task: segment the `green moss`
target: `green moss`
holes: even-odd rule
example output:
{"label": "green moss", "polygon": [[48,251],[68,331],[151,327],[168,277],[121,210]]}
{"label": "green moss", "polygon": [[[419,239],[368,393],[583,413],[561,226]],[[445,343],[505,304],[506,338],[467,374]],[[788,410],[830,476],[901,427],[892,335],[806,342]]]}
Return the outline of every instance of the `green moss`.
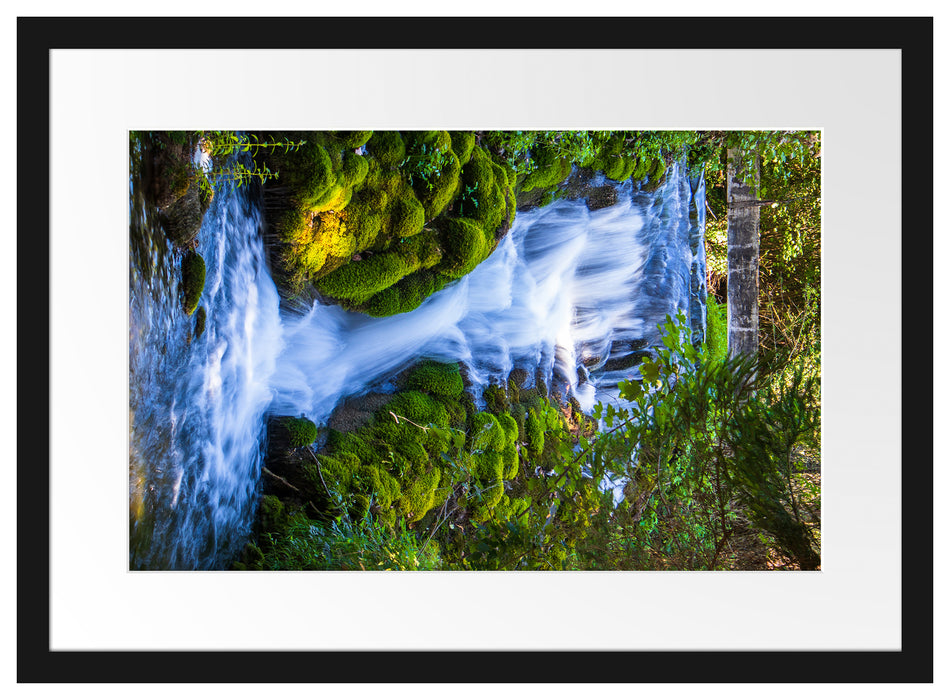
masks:
{"label": "green moss", "polygon": [[183,258],[181,264],[182,286],[182,306],[186,314],[190,315],[194,313],[197,308],[205,284],[206,270],[204,258],[190,250]]}
{"label": "green moss", "polygon": [[649,156],[643,155],[638,158],[636,165],[631,175],[632,178],[637,181],[641,181],[648,176],[653,166],[653,161]]}
{"label": "green moss", "polygon": [[366,250],[373,246],[382,228],[383,222],[383,214],[387,209],[389,202],[389,197],[387,193],[381,190],[363,189],[356,193],[345,210],[346,220],[348,228],[356,240],[356,250]]}
{"label": "green moss", "polygon": [[263,531],[268,532],[275,532],[284,528],[288,523],[288,516],[284,505],[280,499],[274,495],[267,495],[263,497],[260,507],[259,516]]}
{"label": "green moss", "polygon": [[466,409],[460,401],[445,397],[441,397],[440,401],[445,407],[449,415],[450,425],[454,427],[464,427],[467,417]]}
{"label": "green moss", "polygon": [[379,292],[391,286],[413,271],[403,256],[396,253],[386,252],[373,255],[366,259],[346,264],[318,280],[315,285],[320,292],[331,297],[350,301],[357,304],[362,304]]}
{"label": "green moss", "polygon": [[418,187],[419,197],[424,207],[426,221],[430,221],[443,212],[456,195],[459,189],[459,177],[462,168],[458,159],[453,152],[448,152],[447,157],[448,161],[437,175],[425,181],[425,185]]}
{"label": "green moss", "polygon": [[509,413],[503,413],[497,417],[498,421],[505,433],[507,443],[513,444],[518,440],[519,431],[517,422],[513,416]]}
{"label": "green moss", "polygon": [[404,159],[406,155],[406,147],[403,139],[399,132],[393,131],[376,131],[366,144],[367,153],[378,161],[386,169],[397,167]]}
{"label": "green moss", "polygon": [[487,257],[491,250],[485,239],[482,229],[475,220],[464,218],[453,218],[441,223],[440,228],[443,254],[441,263],[437,266],[436,270],[451,278],[456,279],[463,277],[470,272]]}
{"label": "green moss", "polygon": [[283,427],[287,430],[291,447],[295,448],[310,445],[316,441],[318,434],[318,430],[315,424],[307,418],[301,418],[287,417],[282,420]]}
{"label": "green moss", "polygon": [[464,387],[458,364],[447,364],[431,361],[424,361],[415,367],[408,375],[406,381],[406,388],[413,389],[435,396],[447,397],[453,399],[457,399],[461,397]]}
{"label": "green moss", "polygon": [[408,483],[403,489],[398,505],[400,510],[408,522],[415,522],[423,518],[428,511],[436,505],[436,496],[442,471],[435,466],[428,470],[419,470],[413,473]]}
{"label": "green moss", "polygon": [[458,158],[460,165],[464,166],[470,158],[476,142],[476,134],[472,131],[450,131],[451,144],[451,148]]}
{"label": "green moss", "polygon": [[502,387],[493,384],[486,387],[483,393],[483,398],[489,411],[496,414],[506,412],[509,408],[509,401],[506,392]]}
{"label": "green moss", "polygon": [[419,130],[417,131],[407,131],[401,132],[403,138],[406,144],[407,152],[422,152],[422,146],[426,146],[426,152],[430,152],[435,151],[444,153],[450,150],[452,145],[451,135],[446,131],[429,130],[431,131]]}
{"label": "green moss", "polygon": [[489,484],[499,482],[502,480],[504,472],[504,462],[502,453],[490,451],[485,451],[472,454],[472,472],[474,476],[484,484]]}
{"label": "green moss", "polygon": [[536,457],[540,456],[543,451],[545,439],[544,432],[545,427],[536,410],[533,408],[528,411],[527,418],[525,424],[525,430],[529,452]]}
{"label": "green moss", "polygon": [[503,478],[507,480],[513,479],[517,476],[519,469],[519,456],[517,444],[513,442],[505,446],[502,453],[503,463]]}
{"label": "green moss", "polygon": [[349,453],[355,456],[362,464],[376,464],[379,460],[378,450],[367,442],[362,432],[342,432],[331,430],[327,434],[326,451],[332,454]]}
{"label": "green moss", "polygon": [[507,217],[508,205],[505,194],[509,184],[506,171],[500,166],[492,162],[486,151],[481,148],[475,148],[470,160],[463,170],[460,182],[460,197],[456,209],[465,216],[477,222],[485,233],[486,240],[494,240],[496,230]]}
{"label": "green moss", "polygon": [[375,317],[385,317],[403,313],[401,294],[398,284],[381,291],[370,298],[365,305],[363,310],[367,315]]}
{"label": "green moss", "polygon": [[406,238],[414,236],[422,231],[426,218],[426,211],[421,202],[409,192],[396,200],[392,209],[390,229],[392,239]]}
{"label": "green moss", "polygon": [[346,494],[352,471],[359,463],[355,456],[347,454],[340,455],[320,455],[317,462],[303,465],[301,469],[302,477],[300,483],[304,496],[309,500],[328,508],[334,505],[330,492],[341,495]]}
{"label": "green moss", "polygon": [[365,131],[333,131],[329,133],[345,148],[355,149],[367,143],[374,133],[373,131],[363,130]]}
{"label": "green moss", "polygon": [[534,163],[534,169],[525,178],[521,185],[521,190],[528,191],[539,188],[547,188],[558,184],[564,180],[570,175],[572,168],[572,163],[570,159],[562,156],[549,144],[541,142],[531,152]]}
{"label": "green moss", "polygon": [[497,418],[492,413],[480,412],[473,417],[471,429],[473,450],[489,450],[500,453],[505,447],[507,441],[507,437],[504,429]]}
{"label": "green moss", "polygon": [[278,151],[264,155],[271,170],[278,171],[281,185],[288,188],[304,207],[312,208],[324,203],[331,195],[331,190],[337,182],[331,157],[327,150],[313,140],[310,140],[297,151],[285,154]]}
{"label": "green moss", "polygon": [[447,131],[414,131],[402,133],[406,148],[405,157],[400,164],[400,170],[424,207],[426,221],[430,221],[443,212],[454,197],[458,189],[459,175],[461,171],[461,164],[457,156],[452,150],[452,139]]}
{"label": "green moss", "polygon": [[379,422],[371,428],[371,437],[367,439],[377,446],[378,462],[393,463],[393,468],[399,471],[409,468],[418,468],[429,464],[431,460],[424,444],[425,431],[415,425],[406,422],[404,415],[393,411],[399,418],[399,423],[387,412],[380,412],[377,419]]}
{"label": "green moss", "polygon": [[510,376],[507,382],[507,393],[511,404],[517,404],[521,402],[520,394],[521,392],[518,383]]}
{"label": "green moss", "polygon": [[442,404],[428,395],[416,390],[409,390],[397,393],[391,401],[381,409],[383,416],[387,415],[390,411],[399,416],[403,416],[416,423],[423,425],[431,423],[447,428],[449,424],[448,412]]}
{"label": "green moss", "polygon": [[347,187],[355,187],[361,184],[365,179],[369,170],[369,164],[368,160],[352,152],[346,152],[343,157],[341,168],[342,177]]}
{"label": "green moss", "polygon": [[430,295],[443,286],[438,277],[427,270],[420,270],[407,276],[391,287],[373,296],[361,309],[365,313],[372,316],[380,317],[409,312],[416,308]]}
{"label": "green moss", "polygon": [[662,158],[657,158],[655,162],[652,170],[650,173],[650,182],[654,184],[660,183],[665,175],[667,167]]}

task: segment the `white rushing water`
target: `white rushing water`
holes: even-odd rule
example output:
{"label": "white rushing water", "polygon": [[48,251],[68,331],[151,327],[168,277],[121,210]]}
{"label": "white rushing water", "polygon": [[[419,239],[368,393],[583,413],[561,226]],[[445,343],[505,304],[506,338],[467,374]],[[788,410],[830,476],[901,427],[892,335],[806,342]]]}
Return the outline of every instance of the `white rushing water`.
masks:
{"label": "white rushing water", "polygon": [[[225,564],[244,544],[253,514],[261,465],[261,447],[266,414],[305,415],[322,424],[343,399],[380,387],[398,371],[423,357],[463,363],[478,395],[488,383],[504,383],[513,368],[523,368],[532,379],[539,366],[551,387],[575,394],[586,411],[598,400],[609,401],[618,380],[635,374],[631,359],[659,341],[656,325],[678,309],[689,310],[706,271],[702,251],[702,179],[691,181],[676,164],[658,191],[646,193],[627,182],[619,191],[616,205],[590,212],[583,201],[563,201],[521,213],[494,253],[467,277],[435,294],[410,313],[378,319],[317,303],[306,314],[280,317],[278,293],[265,268],[258,209],[243,192],[219,193],[203,222],[198,249],[209,269],[201,304],[207,308],[207,327],[201,338],[191,338],[194,319],[181,313],[175,275],[132,275],[130,321],[130,567],[135,568],[213,568]],[[154,253],[153,268],[170,270],[180,263],[180,253]],[[702,305],[692,304],[694,321],[702,326]]]}
{"label": "white rushing water", "polygon": [[380,319],[317,304],[304,318],[285,322],[286,345],[273,380],[276,411],[323,421],[343,397],[362,393],[422,356],[464,363],[477,391],[491,383],[504,384],[512,368],[525,368],[531,378],[539,366],[563,393],[573,392],[587,411],[598,400],[606,400],[618,380],[634,374],[624,369],[624,359],[659,342],[657,325],[678,309],[689,312],[691,268],[697,261],[690,243],[691,226],[697,225],[691,182],[675,164],[662,188],[647,194],[626,183],[615,205],[590,212],[583,201],[559,201],[543,208],[518,213],[512,228],[493,254],[467,277],[431,296],[416,311]]}
{"label": "white rushing water", "polygon": [[[260,241],[260,214],[243,193],[220,193],[205,216],[199,236],[198,252],[206,262],[207,274],[201,301],[207,312],[206,331],[194,338],[194,318],[181,313],[176,274],[153,274],[149,284],[133,275],[131,290],[130,379],[130,565],[134,568],[206,568],[219,565],[243,545],[253,514],[260,471],[264,415],[274,397],[270,382],[282,344],[277,290],[267,271]],[[155,259],[155,271],[175,270],[182,255],[168,251]]]}

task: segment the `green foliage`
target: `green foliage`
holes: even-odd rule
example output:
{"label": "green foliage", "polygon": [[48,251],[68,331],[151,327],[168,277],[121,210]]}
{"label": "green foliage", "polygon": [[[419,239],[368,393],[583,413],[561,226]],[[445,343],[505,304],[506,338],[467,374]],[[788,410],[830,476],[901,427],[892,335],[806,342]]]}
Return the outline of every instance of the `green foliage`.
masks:
{"label": "green foliage", "polygon": [[318,434],[317,426],[311,421],[305,418],[285,417],[282,421],[282,425],[287,431],[291,447],[295,448],[309,445],[316,441]]}
{"label": "green foliage", "polygon": [[812,158],[819,147],[818,133],[797,131],[730,131],[723,138],[724,146],[735,150],[738,161],[736,165],[737,172],[749,185],[754,184],[751,178],[757,163],[761,162],[771,169],[773,176],[785,185],[791,175],[790,166],[805,167]]}
{"label": "green foliage", "polygon": [[187,315],[193,314],[197,308],[205,284],[206,268],[204,259],[194,251],[190,251],[182,258],[181,269],[182,280],[181,287],[181,300],[183,309]]}
{"label": "green foliage", "polygon": [[377,570],[432,570],[440,567],[440,556],[437,544],[433,541],[422,543],[402,523],[389,527],[371,516],[357,520],[344,512],[328,522],[313,521],[298,512],[291,517],[288,526],[279,532],[265,532],[262,537],[263,567],[268,570],[333,570],[354,571]]}
{"label": "green foliage", "polygon": [[710,361],[720,361],[726,358],[728,347],[727,310],[726,305],[721,305],[710,295],[707,299],[707,320],[706,343],[708,347],[708,353]]}
{"label": "green foliage", "polygon": [[257,134],[237,134],[232,131],[209,131],[203,133],[202,140],[206,151],[212,157],[237,153],[248,153],[252,156],[258,155],[261,151],[276,150],[281,150],[285,153],[295,152],[307,142],[303,140],[296,141],[271,137],[262,140]]}
{"label": "green foliage", "polygon": [[681,314],[677,323],[669,318],[664,326],[666,334],[655,359],[640,363],[643,382],[621,382],[620,394],[630,405],[622,408],[599,406],[593,415],[603,419],[606,427],[592,449],[594,470],[629,478],[628,509],[616,522],[624,547],[615,554],[632,560],[635,567],[720,568],[725,546],[733,534],[741,508],[805,568],[814,568],[817,561],[808,532],[798,515],[787,471],[792,448],[801,441],[810,439],[817,425],[814,414],[807,407],[807,397],[817,391],[816,382],[800,381],[781,393],[761,390],[756,365],[745,357],[712,361],[705,346],[690,346],[685,318]]}

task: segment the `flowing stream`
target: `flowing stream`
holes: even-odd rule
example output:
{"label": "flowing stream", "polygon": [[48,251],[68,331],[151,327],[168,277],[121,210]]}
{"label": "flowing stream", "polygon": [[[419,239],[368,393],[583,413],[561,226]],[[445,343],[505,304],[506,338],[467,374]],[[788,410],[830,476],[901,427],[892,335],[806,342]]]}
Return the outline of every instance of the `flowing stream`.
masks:
{"label": "flowing stream", "polygon": [[133,177],[131,204],[132,253],[130,275],[130,569],[191,569],[224,567],[246,542],[257,501],[266,414],[305,415],[320,425],[345,398],[388,387],[393,375],[423,357],[463,363],[477,401],[488,383],[504,383],[512,369],[523,368],[532,383],[538,369],[550,387],[577,397],[583,409],[615,399],[617,381],[636,375],[635,361],[660,341],[657,325],[680,309],[688,313],[694,334],[705,333],[704,185],[701,177],[689,178],[681,164],[673,164],[662,186],[648,194],[629,182],[619,187],[615,205],[590,211],[583,201],[558,201],[543,208],[518,212],[514,225],[493,254],[467,277],[435,294],[410,313],[378,319],[317,303],[303,315],[279,311],[279,295],[266,267],[259,205],[246,190],[218,191],[203,222],[196,247],[208,267],[201,303],[207,310],[206,330],[196,338],[193,319],[181,311],[177,278],[181,255],[166,245],[160,227],[150,217]]}

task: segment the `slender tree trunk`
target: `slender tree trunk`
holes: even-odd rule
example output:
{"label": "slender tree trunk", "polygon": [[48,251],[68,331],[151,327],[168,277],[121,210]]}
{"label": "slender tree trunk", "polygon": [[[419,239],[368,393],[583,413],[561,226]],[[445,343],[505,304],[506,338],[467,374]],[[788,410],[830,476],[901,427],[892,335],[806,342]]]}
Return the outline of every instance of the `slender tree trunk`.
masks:
{"label": "slender tree trunk", "polygon": [[730,356],[742,354],[755,356],[758,344],[758,271],[759,249],[759,209],[756,205],[759,179],[759,170],[757,162],[752,173],[753,187],[746,185],[737,169],[739,153],[734,149],[727,149],[727,197],[728,333],[728,348]]}

